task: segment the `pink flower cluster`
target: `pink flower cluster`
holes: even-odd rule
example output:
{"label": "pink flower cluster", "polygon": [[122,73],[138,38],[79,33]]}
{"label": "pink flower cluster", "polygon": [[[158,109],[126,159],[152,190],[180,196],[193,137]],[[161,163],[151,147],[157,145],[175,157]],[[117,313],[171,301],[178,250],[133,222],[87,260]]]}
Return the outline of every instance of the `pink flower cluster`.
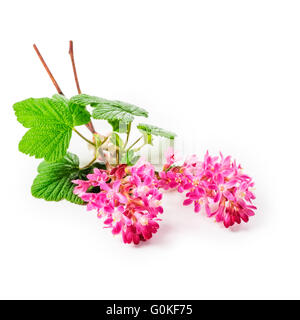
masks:
{"label": "pink flower cluster", "polygon": [[232,161],[230,156],[224,158],[222,154],[218,157],[213,157],[206,153],[203,161],[199,161],[195,155],[190,157],[180,166],[176,165],[177,158],[172,149],[167,152],[167,162],[164,166],[163,170],[160,174],[160,178],[158,186],[166,190],[175,188],[180,192],[186,192],[186,198],[182,204],[187,205],[194,204],[194,211],[199,212],[202,208],[209,217],[215,217],[217,222],[222,222],[226,228],[234,225],[235,223],[240,224],[242,220],[247,223],[250,216],[253,216],[256,208],[251,202],[255,197],[251,190],[254,184],[251,178],[247,175],[243,174],[241,166]]}
{"label": "pink flower cluster", "polygon": [[103,218],[106,227],[111,228],[114,235],[122,233],[124,243],[130,243],[139,244],[140,241],[145,241],[151,238],[153,233],[156,233],[159,227],[158,222],[160,220],[157,215],[163,213],[163,209],[160,204],[162,198],[162,194],[157,187],[158,183],[154,168],[151,164],[141,159],[137,164],[131,167],[124,165],[120,165],[110,170],[100,170],[96,168],[92,174],[87,175],[87,180],[74,180],[73,183],[77,185],[74,189],[74,193],[87,203],[87,210],[96,210],[99,218]]}

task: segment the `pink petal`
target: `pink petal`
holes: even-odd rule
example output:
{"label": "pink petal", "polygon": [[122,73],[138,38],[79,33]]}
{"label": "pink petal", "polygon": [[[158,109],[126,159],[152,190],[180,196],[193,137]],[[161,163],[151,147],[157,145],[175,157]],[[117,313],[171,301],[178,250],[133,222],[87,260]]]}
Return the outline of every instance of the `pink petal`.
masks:
{"label": "pink petal", "polygon": [[190,205],[193,201],[192,199],[185,199],[183,203],[184,206]]}

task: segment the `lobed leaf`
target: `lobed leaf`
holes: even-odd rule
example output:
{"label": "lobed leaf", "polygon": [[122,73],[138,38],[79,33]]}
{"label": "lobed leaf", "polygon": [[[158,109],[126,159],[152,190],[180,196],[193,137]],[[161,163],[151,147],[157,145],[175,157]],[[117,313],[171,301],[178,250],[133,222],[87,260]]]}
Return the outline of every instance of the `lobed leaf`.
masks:
{"label": "lobed leaf", "polygon": [[52,99],[48,98],[43,98],[37,99],[31,98],[14,104],[14,108],[17,119],[23,126],[29,129],[19,143],[19,150],[24,153],[37,158],[43,158],[49,162],[53,162],[61,158],[66,154],[70,141],[73,127],[90,122],[90,115],[84,106],[72,103],[64,97],[56,94]]}
{"label": "lobed leaf", "polygon": [[52,163],[44,161],[38,166],[38,175],[34,180],[31,189],[32,195],[37,198],[42,198],[48,201],[59,201],[64,199],[77,204],[83,204],[84,202],[76,195],[73,192],[75,186],[72,182],[72,180],[79,179],[85,179],[86,175],[92,171],[96,167],[100,167],[104,169],[105,167],[98,163],[86,169],[79,169],[79,159],[75,154],[67,153],[63,158],[56,162]]}
{"label": "lobed leaf", "polygon": [[133,121],[134,116],[139,116],[148,117],[148,113],[146,110],[131,104],[120,101],[114,100],[114,101],[101,98],[84,94],[71,97],[71,101],[81,105],[91,105],[94,109],[92,114],[93,118],[98,119],[108,120],[109,122],[116,121],[121,121],[127,124]]}
{"label": "lobed leaf", "polygon": [[73,119],[73,124],[74,126],[78,126],[83,125],[89,122],[90,122],[90,113],[86,110],[85,105],[75,103],[75,102],[68,100],[65,96],[58,94],[52,95],[52,99],[57,100],[65,104],[68,108],[72,115]]}
{"label": "lobed leaf", "polygon": [[176,136],[176,134],[170,131],[160,128],[159,127],[147,124],[140,124],[136,127],[144,134],[149,135],[154,135],[164,137],[170,139],[174,139]]}

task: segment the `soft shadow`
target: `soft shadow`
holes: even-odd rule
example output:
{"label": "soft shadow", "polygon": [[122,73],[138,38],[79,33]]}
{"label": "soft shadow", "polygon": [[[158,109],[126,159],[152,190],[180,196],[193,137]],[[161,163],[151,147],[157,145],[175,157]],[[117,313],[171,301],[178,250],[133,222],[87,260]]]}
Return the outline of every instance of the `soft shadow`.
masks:
{"label": "soft shadow", "polygon": [[[249,225],[249,223],[250,222],[246,223],[241,222],[241,224],[236,224],[233,226],[229,228],[228,227],[228,231],[235,233],[240,232],[246,232],[250,230],[251,229],[251,225]],[[225,230],[225,227],[224,228]]]}

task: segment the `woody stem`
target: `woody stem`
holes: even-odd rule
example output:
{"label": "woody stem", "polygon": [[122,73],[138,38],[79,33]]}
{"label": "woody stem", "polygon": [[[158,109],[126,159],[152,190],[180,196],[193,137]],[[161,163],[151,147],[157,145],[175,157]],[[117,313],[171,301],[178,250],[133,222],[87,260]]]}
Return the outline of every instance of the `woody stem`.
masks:
{"label": "woody stem", "polygon": [[[75,62],[74,55],[73,46],[73,42],[72,39],[69,43],[69,53],[71,60],[74,76],[77,89],[79,95],[80,93],[81,95],[81,91],[78,78]],[[93,124],[91,120],[86,126],[93,134],[96,133]]]}
{"label": "woody stem", "polygon": [[52,82],[56,89],[59,94],[63,95],[63,93],[54,77],[51,72],[45,61],[42,56],[40,52],[35,44],[33,44],[33,47],[37,54],[40,60],[48,74]]}

